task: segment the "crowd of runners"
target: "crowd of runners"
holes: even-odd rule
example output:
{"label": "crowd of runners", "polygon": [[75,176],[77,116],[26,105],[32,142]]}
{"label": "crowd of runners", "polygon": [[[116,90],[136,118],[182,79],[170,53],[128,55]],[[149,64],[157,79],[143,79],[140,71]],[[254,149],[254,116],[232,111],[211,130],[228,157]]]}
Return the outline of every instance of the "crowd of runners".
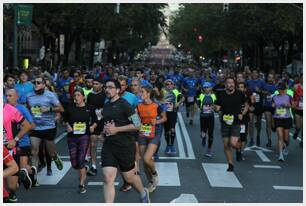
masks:
{"label": "crowd of runners", "polygon": [[[203,147],[203,154],[211,159],[214,154],[213,138],[223,138],[224,151],[228,164],[227,171],[232,172],[234,168],[232,149],[235,153],[236,161],[246,160],[243,154],[245,146],[258,146],[270,148],[275,145],[277,149],[277,161],[284,161],[289,153],[288,145],[290,141],[289,130],[293,130],[293,141],[300,137],[300,144],[302,148],[303,80],[301,75],[291,76],[287,73],[278,74],[273,71],[266,73],[245,66],[243,70],[238,72],[228,69],[221,69],[213,67],[199,67],[187,65],[174,67],[148,66],[139,64],[114,66],[96,64],[92,70],[85,67],[66,67],[57,72],[47,72],[38,67],[31,67],[26,70],[4,70],[3,111],[3,150],[4,202],[18,202],[16,192],[21,185],[27,190],[39,186],[36,175],[46,166],[47,176],[53,176],[51,165],[53,160],[58,170],[63,170],[63,163],[56,149],[55,139],[59,132],[67,132],[67,147],[72,167],[79,173],[78,193],[85,194],[88,176],[98,176],[97,143],[102,142],[101,162],[104,185],[103,193],[105,202],[115,202],[115,179],[119,171],[123,181],[119,191],[126,192],[133,187],[139,194],[140,202],[145,203],[150,202],[149,194],[156,189],[159,181],[159,175],[154,164],[160,153],[171,156],[177,153],[175,146],[177,114],[179,110],[186,111],[187,124],[194,125],[196,113],[200,113],[200,137],[191,137],[199,140]],[[159,151],[161,141],[166,141],[165,151]],[[272,142],[272,132],[277,134],[277,142]],[[265,136],[260,130],[265,119]],[[214,137],[215,130],[220,130],[221,137]],[[220,121],[221,128],[215,126],[215,121]],[[65,131],[59,129],[65,127]]]}

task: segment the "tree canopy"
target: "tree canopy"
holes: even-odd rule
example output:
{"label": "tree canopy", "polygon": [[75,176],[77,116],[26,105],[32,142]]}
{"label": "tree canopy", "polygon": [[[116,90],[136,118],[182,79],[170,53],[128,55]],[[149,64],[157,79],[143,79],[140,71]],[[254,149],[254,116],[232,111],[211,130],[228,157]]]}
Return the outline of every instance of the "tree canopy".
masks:
{"label": "tree canopy", "polygon": [[[215,57],[216,52],[223,50],[236,50],[240,48],[254,47],[258,46],[262,47],[272,45],[278,49],[288,39],[291,49],[294,43],[298,45],[301,52],[302,48],[302,11],[292,4],[275,3],[265,4],[252,4],[230,3],[228,12],[223,12],[223,4],[182,4],[176,16],[171,19],[170,28],[170,42],[176,46],[181,43],[180,48],[186,51],[190,50],[195,55],[204,55],[208,57]],[[197,39],[200,34],[203,39],[201,42]]]}

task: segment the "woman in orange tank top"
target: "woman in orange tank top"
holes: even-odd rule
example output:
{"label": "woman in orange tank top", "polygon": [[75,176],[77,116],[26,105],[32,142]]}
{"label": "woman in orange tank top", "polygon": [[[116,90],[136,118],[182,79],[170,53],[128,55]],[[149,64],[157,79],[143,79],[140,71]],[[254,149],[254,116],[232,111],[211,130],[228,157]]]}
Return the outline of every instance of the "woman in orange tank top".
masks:
{"label": "woman in orange tank top", "polygon": [[[160,141],[160,137],[156,134],[156,125],[164,123],[167,119],[166,114],[158,104],[153,101],[154,92],[153,88],[147,86],[142,88],[142,94],[141,98],[144,101],[137,106],[137,111],[141,120],[141,128],[139,132],[138,142],[140,146],[140,149],[145,171],[146,176],[149,182],[148,188],[151,193],[155,190],[159,180],[159,178],[156,170],[154,161],[152,157],[156,151]],[[158,116],[162,117],[157,120]]]}

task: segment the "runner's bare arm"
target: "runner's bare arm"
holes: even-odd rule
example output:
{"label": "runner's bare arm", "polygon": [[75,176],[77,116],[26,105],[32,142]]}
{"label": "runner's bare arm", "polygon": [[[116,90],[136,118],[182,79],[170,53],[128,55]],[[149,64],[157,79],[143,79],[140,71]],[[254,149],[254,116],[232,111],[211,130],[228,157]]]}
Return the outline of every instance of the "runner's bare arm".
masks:
{"label": "runner's bare arm", "polygon": [[64,109],[62,105],[60,103],[58,106],[57,104],[54,108],[53,106],[51,110],[54,112],[60,112],[60,113],[64,112]]}

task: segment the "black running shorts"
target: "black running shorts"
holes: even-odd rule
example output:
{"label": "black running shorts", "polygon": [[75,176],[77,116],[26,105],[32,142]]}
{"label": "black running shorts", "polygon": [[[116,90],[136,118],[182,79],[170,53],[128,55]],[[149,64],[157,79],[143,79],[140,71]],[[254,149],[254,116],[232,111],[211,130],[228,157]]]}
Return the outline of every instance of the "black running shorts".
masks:
{"label": "black running shorts", "polygon": [[123,146],[114,145],[109,141],[105,141],[103,145],[102,152],[101,151],[102,168],[105,167],[119,167],[119,169],[123,172],[127,172],[131,170],[135,167],[136,146],[136,145],[134,141],[129,141],[129,143]]}
{"label": "black running shorts", "polygon": [[233,123],[232,125],[228,125],[222,121],[221,126],[222,139],[223,138],[239,137],[238,138],[240,137],[240,124],[238,123]]}

